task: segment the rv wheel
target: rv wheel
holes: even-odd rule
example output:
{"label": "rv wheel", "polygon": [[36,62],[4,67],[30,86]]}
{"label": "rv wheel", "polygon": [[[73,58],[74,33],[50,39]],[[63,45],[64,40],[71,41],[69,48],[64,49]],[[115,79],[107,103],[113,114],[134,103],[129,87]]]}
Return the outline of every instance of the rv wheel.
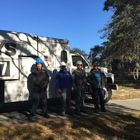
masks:
{"label": "rv wheel", "polygon": [[105,93],[104,102],[107,103],[111,98],[112,94],[112,90],[111,89],[107,89],[106,91],[105,89]]}

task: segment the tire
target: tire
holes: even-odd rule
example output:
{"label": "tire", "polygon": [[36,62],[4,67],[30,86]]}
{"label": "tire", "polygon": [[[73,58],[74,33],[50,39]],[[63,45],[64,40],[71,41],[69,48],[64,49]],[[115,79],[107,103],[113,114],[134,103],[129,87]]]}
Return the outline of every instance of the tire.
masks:
{"label": "tire", "polygon": [[113,82],[111,77],[107,77],[107,83],[113,83]]}
{"label": "tire", "polygon": [[[106,103],[111,99],[112,95],[112,90],[110,89],[106,89],[105,92],[104,102]],[[93,98],[92,95],[92,88],[90,86],[89,91],[92,98]],[[100,101],[99,100],[99,102],[100,102]]]}
{"label": "tire", "polygon": [[105,92],[104,102],[107,103],[111,98],[112,94],[112,90],[111,89],[107,89]]}

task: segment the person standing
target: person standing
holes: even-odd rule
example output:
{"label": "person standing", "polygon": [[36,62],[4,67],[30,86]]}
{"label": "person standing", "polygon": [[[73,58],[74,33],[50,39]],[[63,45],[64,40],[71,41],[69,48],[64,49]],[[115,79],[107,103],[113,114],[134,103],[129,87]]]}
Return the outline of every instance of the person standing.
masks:
{"label": "person standing", "polygon": [[60,109],[61,109],[60,115],[63,116],[65,116],[65,112],[66,113],[70,115],[73,115],[73,112],[71,108],[71,102],[70,104],[71,98],[71,91],[75,90],[74,89],[73,86],[73,82],[71,73],[66,69],[66,64],[65,62],[61,62],[60,69],[60,71],[56,73],[56,86],[58,93],[59,91],[61,101],[61,105]]}
{"label": "person standing", "polygon": [[75,92],[76,96],[76,100],[75,113],[76,115],[80,115],[81,114],[80,111],[86,113],[85,106],[84,107],[85,94],[85,90],[87,82],[87,79],[85,71],[83,69],[83,65],[81,61],[77,61],[77,69],[73,71],[72,75],[73,77]]}
{"label": "person standing", "polygon": [[106,88],[107,84],[107,80],[105,75],[104,72],[100,71],[98,67],[98,64],[96,63],[94,64],[93,65],[93,70],[92,68],[88,76],[87,80],[90,84],[92,88],[92,95],[95,109],[95,113],[98,113],[99,109],[99,98],[100,100],[101,111],[106,112],[104,100],[105,92],[103,88]]}
{"label": "person standing", "polygon": [[32,90],[28,90],[32,92],[32,101],[31,110],[29,118],[31,121],[36,112],[39,104],[40,100],[42,101],[42,105],[44,116],[45,117],[50,117],[47,111],[47,89],[46,91],[49,81],[49,76],[47,70],[43,69],[43,61],[39,58],[37,58],[36,61],[36,69],[32,70],[30,76],[30,81],[26,82],[31,84],[32,82]]}

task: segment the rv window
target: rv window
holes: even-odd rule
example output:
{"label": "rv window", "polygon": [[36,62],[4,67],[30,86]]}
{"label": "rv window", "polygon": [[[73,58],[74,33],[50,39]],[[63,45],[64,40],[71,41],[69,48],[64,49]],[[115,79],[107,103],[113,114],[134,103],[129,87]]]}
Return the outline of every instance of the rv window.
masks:
{"label": "rv window", "polygon": [[73,66],[76,66],[77,61],[82,61],[84,67],[89,65],[87,63],[81,56],[72,56]]}
{"label": "rv window", "polygon": [[61,53],[61,62],[63,62],[67,63],[67,52],[64,50],[62,50]]}

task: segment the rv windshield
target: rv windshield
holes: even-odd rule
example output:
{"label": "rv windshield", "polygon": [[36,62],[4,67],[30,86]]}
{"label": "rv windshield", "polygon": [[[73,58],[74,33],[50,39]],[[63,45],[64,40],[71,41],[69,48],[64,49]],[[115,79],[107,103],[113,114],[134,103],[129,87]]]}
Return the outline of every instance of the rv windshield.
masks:
{"label": "rv windshield", "polygon": [[77,61],[82,61],[84,67],[88,66],[88,63],[85,61],[87,60],[85,60],[79,55],[74,55],[72,56],[73,66],[76,66]]}

